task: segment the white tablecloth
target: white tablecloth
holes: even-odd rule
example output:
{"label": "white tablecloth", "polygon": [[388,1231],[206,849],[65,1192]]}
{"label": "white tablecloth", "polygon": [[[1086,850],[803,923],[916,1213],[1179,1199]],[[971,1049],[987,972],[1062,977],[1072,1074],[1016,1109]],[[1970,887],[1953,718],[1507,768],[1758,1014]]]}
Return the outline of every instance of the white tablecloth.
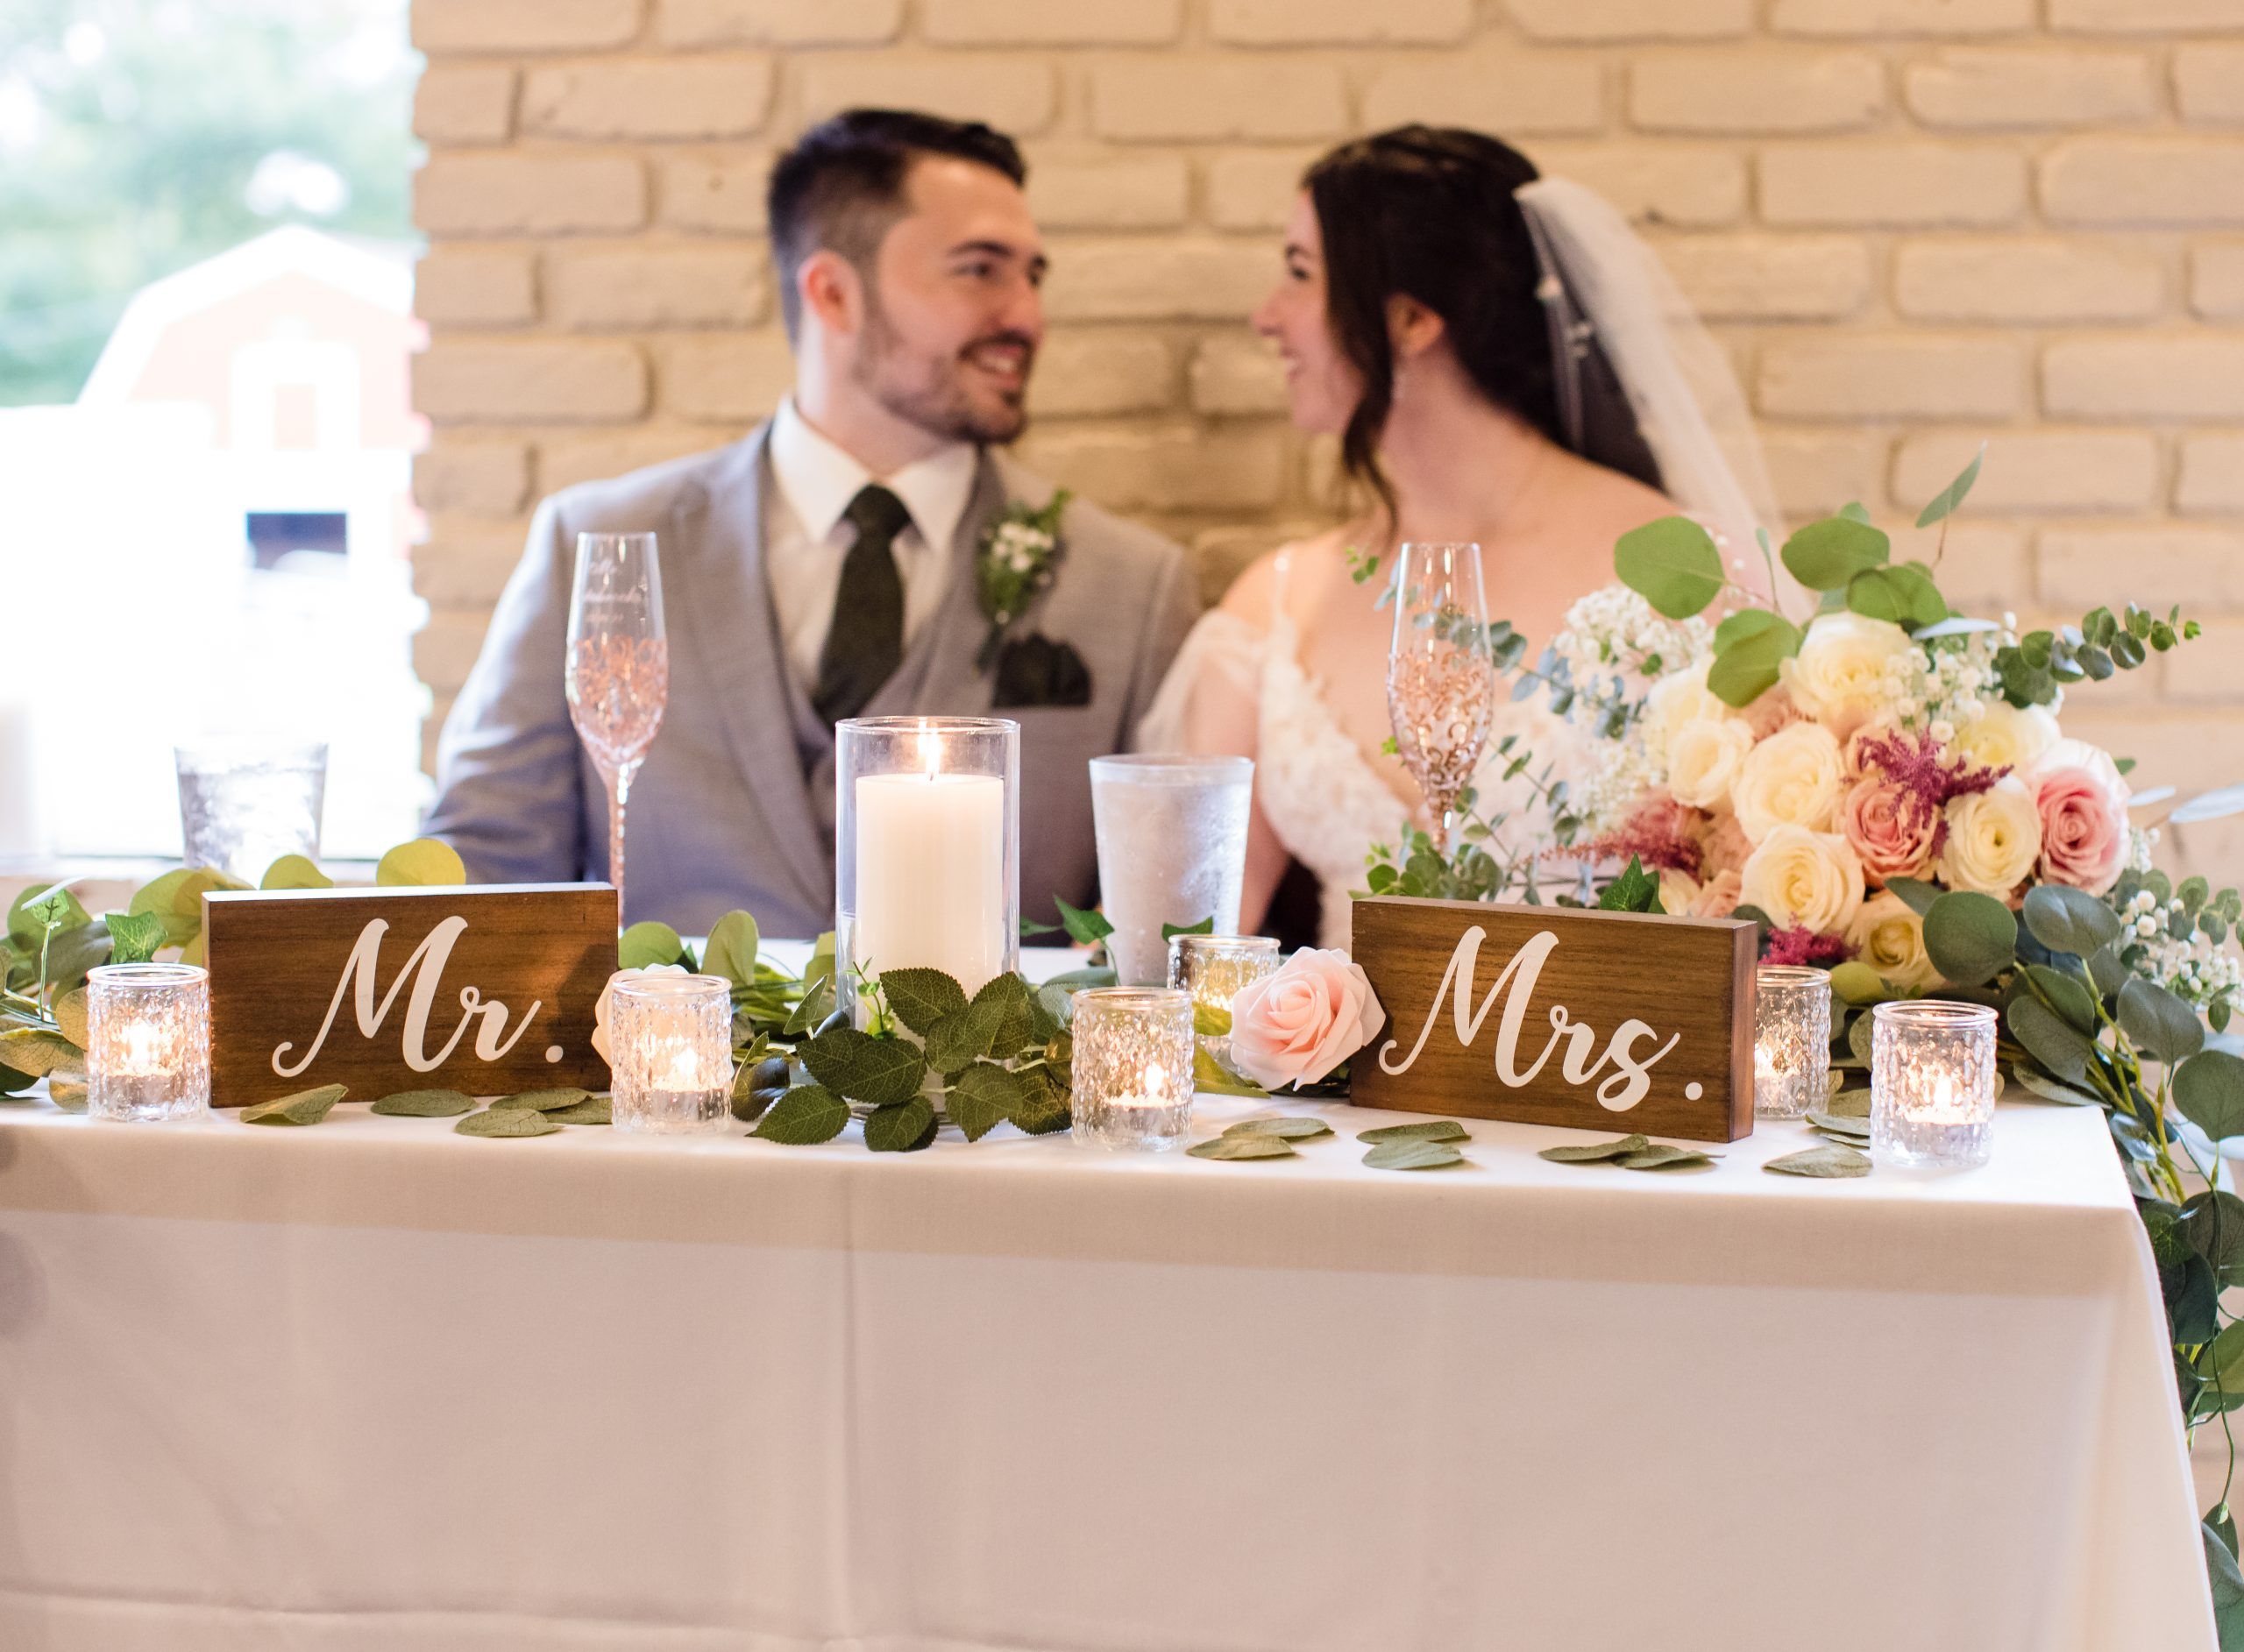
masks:
{"label": "white tablecloth", "polygon": [[1342,1134],[1276,1164],[1108,1157],[1005,1133],[905,1158],[726,1139],[688,1145],[584,1129],[532,1141],[479,1140],[347,1104],[316,1129],[98,1124],[39,1104],[0,1110],[0,1641],[8,1652],[1022,1652],[1766,1648],[2202,1650],[2213,1638],[2150,1260],[2094,1113],[2006,1106],[1992,1167],[1971,1174],[1798,1182],[1758,1168],[1807,1139],[1801,1126],[1763,1127],[1709,1173],[1660,1175],[1545,1164],[1532,1150],[1579,1134],[1475,1123],[1471,1169],[1412,1175],[1366,1170],[1350,1131],[1391,1117],[1327,1109]]}

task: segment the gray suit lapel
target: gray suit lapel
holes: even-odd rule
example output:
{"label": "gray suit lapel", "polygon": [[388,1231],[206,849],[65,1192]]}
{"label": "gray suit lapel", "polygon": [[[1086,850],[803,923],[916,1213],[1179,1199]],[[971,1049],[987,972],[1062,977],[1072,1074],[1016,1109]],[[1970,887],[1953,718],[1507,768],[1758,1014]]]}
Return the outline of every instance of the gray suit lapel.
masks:
{"label": "gray suit lapel", "polygon": [[789,709],[793,691],[780,643],[763,558],[761,491],[766,425],[739,443],[734,455],[706,486],[685,490],[674,512],[671,542],[678,547],[681,574],[668,614],[688,630],[718,691],[714,711],[770,841],[813,912],[829,908],[834,898],[829,850],[806,789]]}

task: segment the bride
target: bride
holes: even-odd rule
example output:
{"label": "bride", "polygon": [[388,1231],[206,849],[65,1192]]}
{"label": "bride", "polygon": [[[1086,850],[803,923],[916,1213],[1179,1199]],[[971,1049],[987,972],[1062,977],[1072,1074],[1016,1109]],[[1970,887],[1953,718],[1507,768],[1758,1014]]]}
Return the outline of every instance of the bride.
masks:
{"label": "bride", "polygon": [[[1624,532],[1683,507],[1707,521],[1732,557],[1750,549],[1757,517],[1733,471],[1767,492],[1729,370],[1642,245],[1607,203],[1578,186],[1539,178],[1530,161],[1497,139],[1469,131],[1410,126],[1343,145],[1310,167],[1287,225],[1283,275],[1253,321],[1284,358],[1292,420],[1303,431],[1339,436],[1341,468],[1370,507],[1355,521],[1259,558],[1193,632],[1140,730],[1144,748],[1245,755],[1258,762],[1240,928],[1264,927],[1274,892],[1294,860],[1318,880],[1322,945],[1346,945],[1350,891],[1363,887],[1366,854],[1422,813],[1417,786],[1385,746],[1390,729],[1384,684],[1393,613],[1381,600],[1402,543],[1470,540],[1481,547],[1490,619],[1505,619],[1540,646],[1575,599],[1611,582],[1613,542]],[[1479,785],[1482,808],[1531,818],[1524,784],[1502,776],[1522,748],[1566,774],[1568,732],[1538,698],[1498,705]],[[1732,429],[1725,444],[1708,424],[1715,409]],[[1505,734],[1518,736],[1506,757],[1493,753]]]}

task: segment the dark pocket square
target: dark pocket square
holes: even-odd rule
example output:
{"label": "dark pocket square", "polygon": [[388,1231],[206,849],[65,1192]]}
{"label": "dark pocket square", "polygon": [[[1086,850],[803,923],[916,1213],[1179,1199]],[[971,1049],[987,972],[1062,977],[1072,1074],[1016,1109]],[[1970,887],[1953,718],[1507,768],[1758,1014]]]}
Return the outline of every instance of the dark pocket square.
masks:
{"label": "dark pocket square", "polygon": [[1086,664],[1074,647],[1036,633],[1006,641],[999,653],[995,668],[992,705],[997,710],[1040,706],[1083,706],[1091,703],[1093,682]]}

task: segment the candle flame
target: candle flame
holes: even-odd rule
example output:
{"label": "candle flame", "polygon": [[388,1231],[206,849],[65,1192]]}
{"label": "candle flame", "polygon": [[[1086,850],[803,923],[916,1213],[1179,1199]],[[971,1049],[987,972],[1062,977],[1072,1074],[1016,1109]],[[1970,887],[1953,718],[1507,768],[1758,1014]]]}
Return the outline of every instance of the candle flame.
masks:
{"label": "candle flame", "polygon": [[941,737],[934,728],[923,723],[919,734],[920,754],[924,775],[930,779],[935,778],[941,769]]}
{"label": "candle flame", "polygon": [[1144,1089],[1149,1099],[1159,1101],[1163,1095],[1167,1083],[1166,1071],[1159,1067],[1149,1067],[1145,1074]]}
{"label": "candle flame", "polygon": [[698,1063],[691,1048],[682,1046],[673,1050],[663,1076],[655,1088],[671,1090],[689,1090],[701,1088]]}

